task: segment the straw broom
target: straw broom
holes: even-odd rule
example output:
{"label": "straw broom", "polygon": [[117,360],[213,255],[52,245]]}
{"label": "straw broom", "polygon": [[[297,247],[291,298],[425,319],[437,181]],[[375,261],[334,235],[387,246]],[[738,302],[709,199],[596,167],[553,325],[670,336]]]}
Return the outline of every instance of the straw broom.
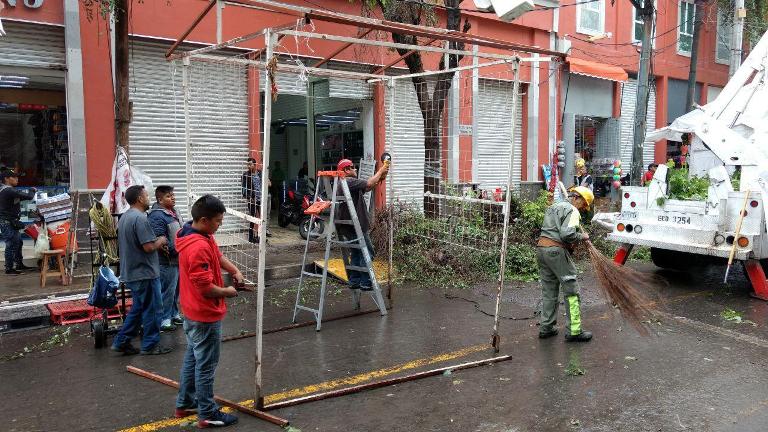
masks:
{"label": "straw broom", "polygon": [[603,294],[610,302],[618,307],[622,316],[643,336],[650,335],[647,327],[643,325],[643,317],[653,315],[653,307],[656,303],[649,300],[646,295],[641,292],[642,288],[649,289],[654,285],[655,279],[653,275],[645,274],[628,267],[618,265],[611,259],[602,254],[588,239],[585,242],[598,284]]}

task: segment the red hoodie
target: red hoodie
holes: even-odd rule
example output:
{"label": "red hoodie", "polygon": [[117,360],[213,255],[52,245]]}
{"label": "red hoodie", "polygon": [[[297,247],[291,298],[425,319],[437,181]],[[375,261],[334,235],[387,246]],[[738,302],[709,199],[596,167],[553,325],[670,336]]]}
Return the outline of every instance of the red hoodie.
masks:
{"label": "red hoodie", "polygon": [[194,321],[211,323],[222,320],[226,313],[226,304],[224,298],[210,298],[203,296],[205,292],[209,291],[212,284],[221,287],[223,283],[220,261],[221,253],[213,236],[203,234],[192,228],[190,221],[178,231],[176,242],[176,248],[179,254],[180,290],[180,305],[184,316]]}

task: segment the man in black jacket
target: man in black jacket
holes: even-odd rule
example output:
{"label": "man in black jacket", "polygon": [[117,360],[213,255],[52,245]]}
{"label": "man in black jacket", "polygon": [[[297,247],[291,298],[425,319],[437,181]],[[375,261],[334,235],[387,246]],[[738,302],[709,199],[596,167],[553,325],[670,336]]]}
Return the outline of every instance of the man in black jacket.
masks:
{"label": "man in black jacket", "polygon": [[[20,220],[21,213],[20,206],[20,202],[24,200],[30,200],[34,198],[35,188],[32,189],[32,194],[27,194],[17,190],[18,180],[18,174],[11,170],[0,171],[0,241],[5,241],[5,274],[10,275],[21,275],[23,270],[28,270],[34,268],[25,266],[22,261],[22,242],[19,230],[24,227]],[[16,267],[14,270],[14,263]]]}

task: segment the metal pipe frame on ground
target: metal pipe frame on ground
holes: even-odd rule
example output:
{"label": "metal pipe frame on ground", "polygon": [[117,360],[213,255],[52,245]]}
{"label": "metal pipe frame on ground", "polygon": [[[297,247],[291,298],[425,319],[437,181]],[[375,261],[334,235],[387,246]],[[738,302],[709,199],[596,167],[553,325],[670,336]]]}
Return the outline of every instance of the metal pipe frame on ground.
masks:
{"label": "metal pipe frame on ground", "polygon": [[[234,409],[238,411],[255,417],[269,422],[278,426],[285,427],[289,425],[289,421],[271,414],[244,406],[233,401],[214,395],[214,400],[221,405]],[[179,388],[179,383],[169,378],[129,365],[125,367],[127,371],[134,374],[177,389]]]}
{"label": "metal pipe frame on ground", "polygon": [[500,362],[512,359],[512,355],[506,355],[460,364],[458,365],[448,366],[408,375],[359,385],[355,386],[311,395],[275,403],[264,406],[263,409],[269,411],[297,405],[315,401],[338,397],[406,382],[413,381],[442,374],[448,371],[456,371],[494,364]]}

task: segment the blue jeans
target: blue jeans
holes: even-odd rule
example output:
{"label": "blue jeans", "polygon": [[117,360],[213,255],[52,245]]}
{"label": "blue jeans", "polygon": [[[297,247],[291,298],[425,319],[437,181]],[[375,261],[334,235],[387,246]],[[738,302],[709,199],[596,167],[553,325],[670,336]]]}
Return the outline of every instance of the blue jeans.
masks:
{"label": "blue jeans", "polygon": [[187,341],[187,345],[182,366],[179,391],[176,403],[176,408],[189,408],[197,406],[199,419],[210,419],[219,408],[213,398],[214,394],[213,388],[215,372],[219,359],[221,340],[221,321],[209,323],[195,321],[185,318],[183,325]]}
{"label": "blue jeans", "polygon": [[123,325],[113,342],[113,347],[118,348],[124,344],[129,343],[132,338],[137,336],[140,328],[143,327],[141,350],[148,351],[153,349],[160,339],[160,324],[162,311],[161,283],[159,278],[143,280],[131,282],[125,284],[132,292],[132,305]]}
{"label": "blue jeans", "polygon": [[163,311],[161,321],[169,320],[178,315],[178,296],[179,266],[168,266],[160,265],[160,276],[162,287],[162,299]]}
{"label": "blue jeans", "polygon": [[5,264],[5,269],[10,270],[14,268],[14,263],[18,266],[22,266],[22,239],[19,231],[13,228],[11,222],[3,220],[4,221],[0,221],[0,241],[5,241],[5,250],[4,254]]}
{"label": "blue jeans", "polygon": [[[353,287],[371,287],[372,283],[370,276],[367,272],[363,272],[354,270],[348,270],[349,281],[349,285]],[[350,264],[353,266],[362,267],[366,267],[366,265],[362,250],[355,248],[350,248]],[[368,233],[364,233],[364,237],[365,241],[371,261],[373,261],[374,255],[374,250],[371,242]],[[346,239],[350,241],[353,237]]]}

